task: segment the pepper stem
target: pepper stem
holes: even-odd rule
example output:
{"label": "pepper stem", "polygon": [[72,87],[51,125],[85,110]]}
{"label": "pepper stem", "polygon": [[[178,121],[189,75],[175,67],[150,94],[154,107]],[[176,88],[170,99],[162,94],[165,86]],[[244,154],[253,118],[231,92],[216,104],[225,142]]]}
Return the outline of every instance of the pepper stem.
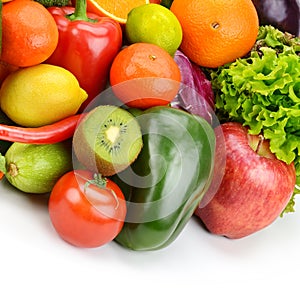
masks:
{"label": "pepper stem", "polygon": [[97,20],[89,18],[88,19],[87,12],[87,4],[86,0],[76,0],[74,13],[71,14],[66,16],[69,20],[74,21],[80,21],[93,22],[91,23],[97,22]]}

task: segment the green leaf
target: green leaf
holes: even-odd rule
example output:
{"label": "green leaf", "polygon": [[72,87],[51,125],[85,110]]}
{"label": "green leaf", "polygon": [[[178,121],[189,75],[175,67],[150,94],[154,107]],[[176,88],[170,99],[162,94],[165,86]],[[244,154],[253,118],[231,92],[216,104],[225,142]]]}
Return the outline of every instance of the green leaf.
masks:
{"label": "green leaf", "polygon": [[248,56],[214,70],[209,71],[216,101],[216,113],[221,121],[237,121],[248,127],[251,134],[263,134],[270,142],[271,151],[280,159],[287,163],[294,161],[298,183],[300,179],[300,39],[280,31],[268,25],[260,27],[256,43]]}
{"label": "green leaf", "polygon": [[281,218],[282,216],[283,218],[284,214],[291,213],[295,212],[295,207],[294,209],[295,203],[295,196],[298,194],[300,194],[300,186],[297,186],[296,184],[295,188],[294,193],[287,205],[280,215]]}

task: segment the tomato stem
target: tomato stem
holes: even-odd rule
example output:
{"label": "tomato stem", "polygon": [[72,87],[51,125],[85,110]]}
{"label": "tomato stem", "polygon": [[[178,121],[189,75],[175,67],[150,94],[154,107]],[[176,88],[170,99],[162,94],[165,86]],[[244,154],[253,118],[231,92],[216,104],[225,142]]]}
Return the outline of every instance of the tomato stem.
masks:
{"label": "tomato stem", "polygon": [[91,184],[93,184],[100,188],[106,188],[107,180],[106,178],[105,178],[100,174],[95,173],[93,177],[93,179],[89,180],[85,183],[84,187],[85,191],[87,187]]}
{"label": "tomato stem", "polygon": [[107,187],[107,179],[100,174],[99,173],[95,173],[93,177],[93,179],[87,181],[84,186],[84,191],[86,194],[86,190],[91,183],[101,189],[103,189],[109,191],[112,195],[116,202],[115,210],[118,209],[119,205],[119,201],[117,196],[115,192],[112,189],[108,188]]}

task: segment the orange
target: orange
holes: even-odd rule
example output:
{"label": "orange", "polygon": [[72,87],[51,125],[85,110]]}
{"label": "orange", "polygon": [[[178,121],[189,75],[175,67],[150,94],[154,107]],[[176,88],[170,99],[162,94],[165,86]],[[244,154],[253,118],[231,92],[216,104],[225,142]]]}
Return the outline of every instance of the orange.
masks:
{"label": "orange", "polygon": [[251,0],[207,0],[203,1],[195,0],[174,0],[170,9],[177,17],[182,27],[183,35],[183,39],[180,48],[188,58],[197,64],[204,67],[215,68],[227,63],[232,62],[245,55],[250,51],[254,44],[258,35],[259,23],[257,12]]}
{"label": "orange", "polygon": [[110,72],[110,82],[113,91],[118,97],[122,101],[128,106],[143,109],[160,105],[167,105],[175,97],[179,90],[181,77],[180,70],[174,59],[167,51],[156,45],[147,43],[135,43],[119,51],[112,64]]}
{"label": "orange", "polygon": [[3,5],[2,12],[2,47],[1,60],[9,64],[21,67],[26,67],[38,64],[46,60],[54,51],[58,42],[58,29],[53,17],[47,9],[41,4],[32,0],[14,0]]}
{"label": "orange", "polygon": [[97,14],[101,16],[106,16],[110,17],[121,24],[125,24],[127,19],[127,15],[130,11],[132,9],[138,6],[145,4],[149,4],[151,2],[148,0],[125,0],[127,1],[121,0],[123,1],[117,0],[87,0],[87,11],[90,12]]}

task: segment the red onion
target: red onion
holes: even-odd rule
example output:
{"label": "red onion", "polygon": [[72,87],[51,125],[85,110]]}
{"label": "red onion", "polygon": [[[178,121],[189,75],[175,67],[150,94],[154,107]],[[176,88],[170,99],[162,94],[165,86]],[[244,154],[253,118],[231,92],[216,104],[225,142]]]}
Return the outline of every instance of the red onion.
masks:
{"label": "red onion", "polygon": [[193,114],[198,115],[202,117],[212,124],[214,116],[214,94],[212,88],[211,83],[206,76],[199,66],[190,61],[181,51],[177,50],[174,56],[174,58],[180,69],[181,73],[181,87],[178,94],[172,102],[171,106],[183,109]]}

